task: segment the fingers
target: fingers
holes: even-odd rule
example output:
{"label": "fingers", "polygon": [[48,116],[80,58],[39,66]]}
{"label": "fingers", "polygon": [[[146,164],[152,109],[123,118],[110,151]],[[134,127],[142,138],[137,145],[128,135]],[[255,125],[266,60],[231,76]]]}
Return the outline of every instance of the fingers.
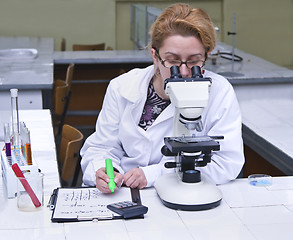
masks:
{"label": "fingers", "polygon": [[114,181],[117,187],[120,188],[123,182],[123,175],[120,173],[114,171],[115,176]]}
{"label": "fingers", "polygon": [[98,188],[101,192],[106,193],[111,193],[111,191],[108,186],[108,183],[110,179],[109,178],[106,173],[106,171],[105,167],[101,168],[96,171],[96,184],[97,190]]}
{"label": "fingers", "polygon": [[126,173],[123,178],[124,180],[124,184],[129,187],[132,188],[137,188],[141,189],[147,186],[147,182],[146,178],[142,169],[138,168],[133,168]]}
{"label": "fingers", "polygon": [[[96,171],[96,186],[101,192],[106,193],[112,193],[110,189],[109,188],[108,183],[110,180],[110,179],[106,173],[106,169],[104,166]],[[114,171],[115,176],[114,181],[116,185],[116,187],[120,187],[122,184],[123,179],[123,175],[119,173]]]}

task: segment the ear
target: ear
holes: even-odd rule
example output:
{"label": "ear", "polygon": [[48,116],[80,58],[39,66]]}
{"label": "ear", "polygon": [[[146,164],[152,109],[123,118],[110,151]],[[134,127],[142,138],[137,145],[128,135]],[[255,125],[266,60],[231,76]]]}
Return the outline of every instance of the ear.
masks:
{"label": "ear", "polygon": [[156,52],[154,48],[151,48],[151,52],[152,58],[154,63],[158,60],[156,56]]}
{"label": "ear", "polygon": [[213,51],[210,51],[206,53],[206,57],[205,61],[207,61],[209,54]]}

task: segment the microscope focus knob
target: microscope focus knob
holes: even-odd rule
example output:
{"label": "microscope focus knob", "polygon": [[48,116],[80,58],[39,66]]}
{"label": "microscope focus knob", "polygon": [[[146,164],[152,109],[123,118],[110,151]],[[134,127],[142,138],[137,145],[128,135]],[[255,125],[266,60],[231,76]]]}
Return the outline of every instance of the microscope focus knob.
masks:
{"label": "microscope focus knob", "polygon": [[186,183],[196,183],[201,181],[201,175],[199,170],[186,170],[185,172],[184,170],[182,177],[182,181]]}
{"label": "microscope focus knob", "polygon": [[167,162],[164,164],[165,168],[176,168],[177,167],[177,163],[175,162]]}

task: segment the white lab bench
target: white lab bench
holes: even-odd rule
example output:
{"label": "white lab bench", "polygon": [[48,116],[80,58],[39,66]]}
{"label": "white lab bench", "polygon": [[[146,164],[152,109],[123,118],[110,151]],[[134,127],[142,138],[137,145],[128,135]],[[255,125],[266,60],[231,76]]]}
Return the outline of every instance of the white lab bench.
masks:
{"label": "white lab bench", "polygon": [[293,175],[293,82],[289,83],[275,84],[271,83],[265,84],[256,84],[252,86],[244,85],[235,86],[235,90],[239,101],[243,117],[243,137],[247,145],[262,156],[269,162],[287,175]]}
{"label": "white lab bench", "polygon": [[[45,206],[38,211],[30,212],[23,212],[17,209],[16,199],[6,199],[2,179],[0,177],[0,232],[1,238],[15,240],[21,236],[28,240],[42,239],[77,240],[87,237],[97,237],[101,239],[121,239],[125,240],[144,239],[155,239],[218,240],[240,239],[251,240],[273,240],[278,239],[291,240],[293,235],[293,177],[274,177],[272,186],[264,187],[257,187],[249,185],[247,179],[238,179],[229,183],[219,186],[223,194],[223,199],[221,205],[215,209],[194,212],[178,211],[167,208],[160,201],[154,188],[145,189],[140,191],[142,203],[150,209],[144,219],[103,221],[95,222],[51,223],[51,210]],[[25,110],[20,112],[20,119],[25,121],[31,131],[33,156],[37,161],[39,167],[44,174],[44,185],[45,205],[47,204],[53,189],[60,186],[57,168],[55,144],[49,110]]]}
{"label": "white lab bench", "polygon": [[274,178],[274,183],[270,188],[254,187],[248,184],[247,179],[240,179],[218,187],[223,191],[224,198],[220,206],[214,209],[203,211],[193,212],[172,210],[162,205],[158,197],[154,188],[139,191],[144,205],[148,206],[149,210],[144,219],[132,220],[121,220],[106,222],[68,223],[64,224],[65,235],[67,240],[76,240],[88,236],[97,236],[102,239],[122,239],[129,240],[142,239],[146,240],[151,239],[155,240],[160,239],[176,240],[180,239],[191,240],[236,240],[240,239],[251,240],[273,240],[277,239],[288,240],[292,238],[293,208],[293,190],[292,185],[293,181],[293,177]]}
{"label": "white lab bench", "polygon": [[[228,72],[232,69],[230,64],[225,60],[218,58],[216,65],[208,65],[207,68],[220,74],[224,73],[227,78],[232,84],[236,93],[241,109],[243,121],[243,137],[246,144],[283,172],[289,175],[293,175],[293,110],[293,71],[289,69],[282,67],[264,60],[260,58],[236,49],[235,53],[243,58],[243,62],[234,62],[234,72],[239,75],[229,76]],[[223,50],[227,49],[231,51],[231,47],[222,43],[218,49]]]}
{"label": "white lab bench", "polygon": [[[19,37],[0,37],[0,97],[1,105],[0,110],[5,110],[10,109],[10,94],[9,89],[14,88],[19,88],[19,109],[41,109],[50,106],[50,97],[53,86],[53,60],[54,42],[53,38],[41,38]],[[7,55],[7,53],[4,55],[3,51],[16,50],[14,49],[24,50],[33,49],[37,49],[37,55],[32,55],[32,57],[27,56],[24,54]]]}
{"label": "white lab bench", "polygon": [[[288,175],[293,175],[293,87],[293,71],[269,62],[240,50],[236,49],[235,53],[243,58],[243,62],[234,62],[234,69],[235,75],[231,74],[232,70],[231,63],[228,64],[227,60],[218,58],[216,65],[210,64],[206,67],[210,70],[224,75],[230,81],[233,86],[239,102],[242,115],[243,127],[243,135],[244,143],[284,173]],[[222,43],[218,49],[231,51],[231,47]]]}
{"label": "white lab bench", "polygon": [[[58,170],[57,166],[56,149],[53,130],[50,110],[45,109],[43,110],[19,110],[19,121],[24,121],[27,127],[30,131],[31,142],[32,156],[35,160],[39,168],[45,175],[44,181],[46,186],[45,185],[45,190],[49,195],[53,187],[60,186]],[[1,152],[3,148],[4,143],[0,141],[0,146]],[[2,190],[2,176],[0,180]],[[2,191],[0,195],[3,197]]]}

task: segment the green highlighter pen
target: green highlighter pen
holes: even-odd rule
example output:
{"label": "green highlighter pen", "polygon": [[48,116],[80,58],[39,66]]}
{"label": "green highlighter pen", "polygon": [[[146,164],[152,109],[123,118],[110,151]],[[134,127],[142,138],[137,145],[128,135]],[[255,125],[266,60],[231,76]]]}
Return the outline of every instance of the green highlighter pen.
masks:
{"label": "green highlighter pen", "polygon": [[108,184],[109,188],[112,192],[113,194],[114,192],[114,188],[115,190],[116,185],[114,181],[115,175],[114,176],[114,171],[112,163],[112,160],[110,159],[106,159],[105,162],[106,168],[106,172],[110,179],[109,183]]}

